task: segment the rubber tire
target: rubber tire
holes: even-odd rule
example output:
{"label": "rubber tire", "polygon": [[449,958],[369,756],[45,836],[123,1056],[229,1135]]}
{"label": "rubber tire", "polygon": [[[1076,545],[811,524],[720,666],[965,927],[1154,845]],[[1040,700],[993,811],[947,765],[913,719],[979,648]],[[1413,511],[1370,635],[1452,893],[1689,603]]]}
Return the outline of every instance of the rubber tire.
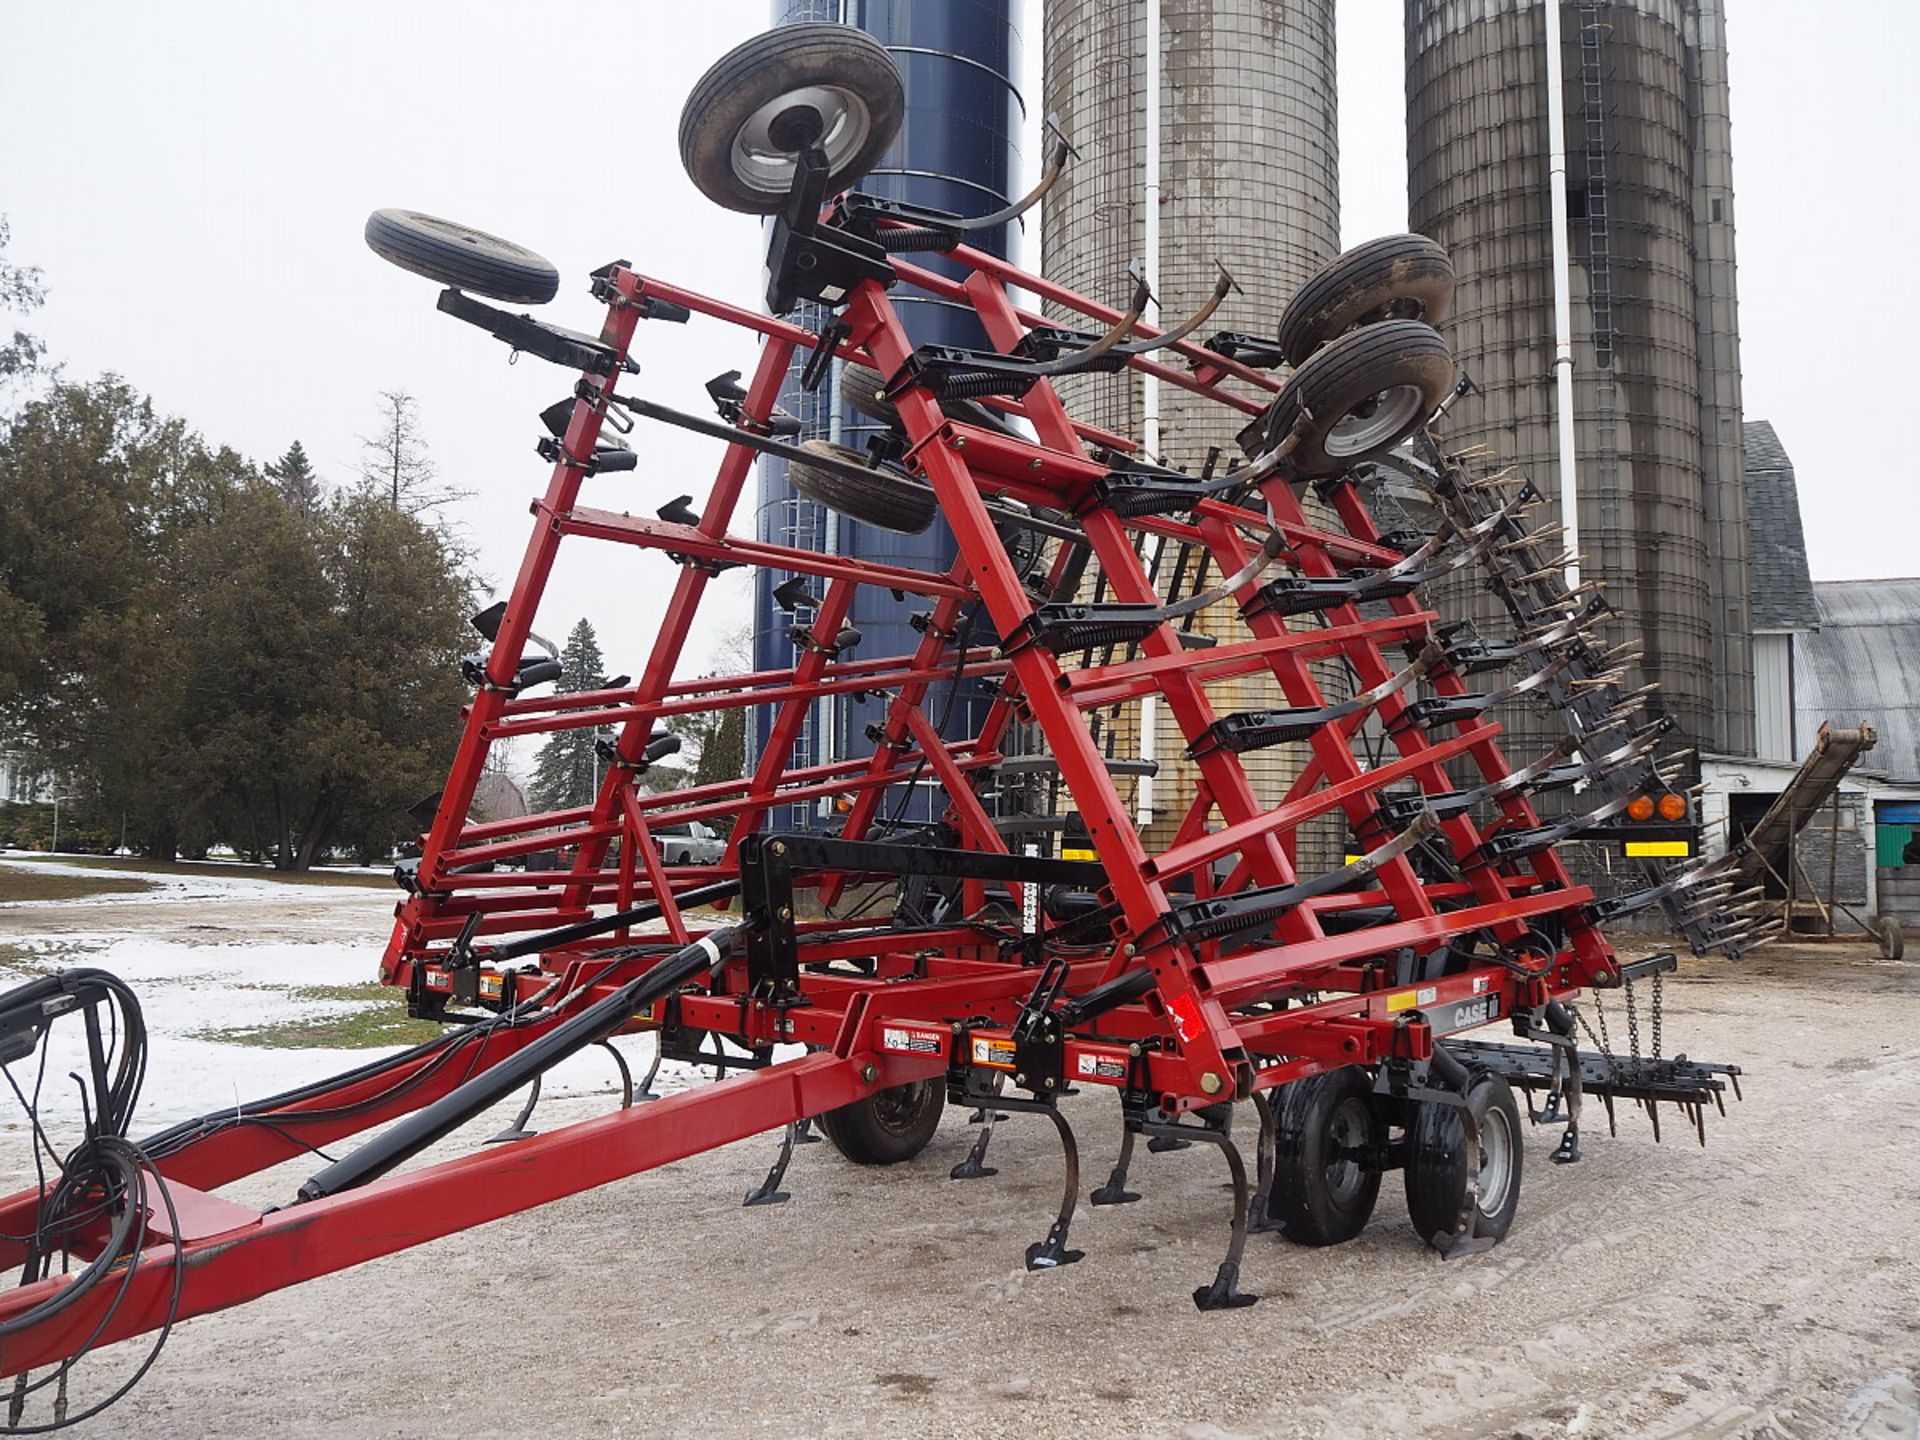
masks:
{"label": "rubber tire", "polygon": [[1365,1116],[1367,1144],[1380,1142],[1382,1123],[1374,1101],[1371,1077],[1359,1066],[1346,1066],[1282,1085],[1275,1099],[1276,1155],[1268,1212],[1286,1238],[1302,1245],[1325,1246],[1350,1241],[1361,1233],[1374,1211],[1381,1182],[1380,1171],[1366,1171],[1357,1194],[1343,1201],[1327,1183],[1334,1118],[1344,1111]]}
{"label": "rubber tire", "polygon": [[[932,490],[884,467],[865,471],[866,478],[856,478],[794,461],[789,464],[788,477],[796,490],[815,501],[851,519],[893,532],[911,534],[926,531],[939,511]],[[867,458],[858,452],[826,440],[805,440],[800,448],[862,466]]]}
{"label": "rubber tire", "polygon": [[822,1113],[818,1118],[821,1130],[846,1160],[863,1165],[888,1165],[910,1160],[922,1152],[936,1133],[946,1101],[946,1087],[943,1079],[929,1079],[889,1088],[843,1107]]}
{"label": "rubber tire", "polygon": [[1900,922],[1893,916],[1883,915],[1878,917],[1877,936],[1883,958],[1895,961],[1902,960],[1904,953],[1904,934]]}
{"label": "rubber tire", "polygon": [[861,147],[829,173],[828,193],[839,193],[868,173],[897,136],[904,114],[904,83],[894,59],[877,39],[852,25],[818,22],[779,27],[751,38],[723,56],[699,80],[684,103],[679,129],[679,148],[684,170],[703,195],[725,209],[766,216],[780,212],[789,192],[785,182],[776,190],[758,187],[736,173],[731,157],[736,135],[757,110],[786,92],[830,83],[853,93],[867,105],[870,131]]}
{"label": "rubber tire", "polygon": [[561,280],[557,268],[539,254],[515,243],[455,222],[409,210],[389,208],[372,211],[363,230],[367,245],[384,259],[403,269],[470,293],[510,303],[542,305],[555,297]]}
{"label": "rubber tire", "polygon": [[[1396,319],[1365,327],[1329,343],[1294,374],[1269,408],[1260,448],[1270,448],[1286,440],[1303,408],[1313,415],[1308,427],[1283,465],[1292,478],[1305,480],[1337,475],[1393,448],[1420,428],[1455,385],[1457,371],[1446,341],[1425,322]],[[1354,409],[1381,392],[1403,384],[1417,388],[1421,404],[1405,425],[1363,451],[1330,456],[1324,448],[1336,425]]]}
{"label": "rubber tire", "polygon": [[[1416,1103],[1407,1135],[1407,1155],[1404,1176],[1408,1208],[1416,1230],[1431,1246],[1444,1250],[1455,1241],[1465,1200],[1466,1174],[1464,1130],[1456,1106],[1438,1102]],[[1495,1211],[1486,1211],[1482,1196],[1474,1217],[1474,1237],[1500,1240],[1508,1233],[1517,1212],[1523,1174],[1523,1147],[1520,1114],[1511,1088],[1503,1078],[1482,1072],[1475,1075],[1467,1093],[1467,1104],[1483,1133],[1496,1113],[1507,1126],[1512,1171],[1502,1205]]]}
{"label": "rubber tire", "polygon": [[[837,387],[839,398],[846,407],[865,418],[904,435],[905,427],[895,403],[884,395],[885,381],[878,372],[864,365],[848,363],[842,365]],[[947,400],[941,402],[942,411],[950,420],[994,430],[1018,438],[1020,433],[1009,423],[1009,416],[971,400]]]}
{"label": "rubber tire", "polygon": [[844,406],[864,418],[891,429],[905,431],[897,406],[884,393],[886,382],[879,372],[869,367],[853,363],[843,363],[837,383],[838,396]]}
{"label": "rubber tire", "polygon": [[1276,338],[1287,364],[1298,367],[1323,346],[1354,327],[1387,319],[1408,318],[1435,324],[1447,314],[1454,286],[1454,270],[1446,250],[1433,240],[1414,233],[1377,239],[1345,252],[1304,283],[1282,313]]}

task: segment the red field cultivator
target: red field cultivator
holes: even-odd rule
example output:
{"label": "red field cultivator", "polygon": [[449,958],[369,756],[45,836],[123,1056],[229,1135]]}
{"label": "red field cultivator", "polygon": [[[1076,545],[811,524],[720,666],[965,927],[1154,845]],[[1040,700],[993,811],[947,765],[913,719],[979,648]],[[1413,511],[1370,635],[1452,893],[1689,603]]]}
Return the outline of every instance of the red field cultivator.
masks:
{"label": "red field cultivator", "polygon": [[[1360,1233],[1386,1170],[1401,1169],[1417,1231],[1450,1256],[1496,1243],[1514,1218],[1522,1173],[1521,1087],[1562,1132],[1554,1160],[1580,1159],[1582,1096],[1673,1104],[1700,1130],[1734,1068],[1578,1047],[1576,993],[1658,979],[1671,954],[1623,962],[1601,923],[1658,905],[1701,951],[1751,938],[1710,866],[1650,867],[1636,891],[1604,901],[1571,877],[1555,847],[1644,812],[1685,823],[1655,754],[1665,726],[1616,683],[1597,592],[1566,590],[1551,534],[1531,527],[1532,485],[1446,450],[1443,418],[1459,387],[1437,319],[1450,277],[1444,254],[1415,236],[1350,252],[1303,292],[1273,340],[1195,338],[1216,301],[1169,331],[1087,300],[966,246],[966,235],[1013,217],[956,218],[850,192],[898,124],[898,78],[858,33],[805,25],[760,38],[723,60],[690,103],[681,143],[695,182],[725,206],[770,215],[769,315],[738,309],[613,262],[590,278],[605,319],[588,335],[492,306],[549,300],[558,277],[529,251],[408,212],[379,212],[367,232],[383,255],[446,284],[439,308],[578,376],[540,445],[553,466],[511,596],[475,620],[489,641],[453,769],[419,853],[381,973],[444,1037],[305,1089],[213,1113],[133,1145],[124,1138],[144,1048],[133,997],[98,972],[69,972],[5,997],[0,1034],[21,1055],[61,1010],[80,1012],[95,1048],[93,1131],[56,1181],[5,1202],[4,1249],[30,1280],[0,1303],[0,1371],[15,1373],[781,1126],[779,1161],[747,1203],[779,1201],[788,1158],[814,1122],[853,1161],[889,1164],[920,1152],[950,1103],[981,1122],[956,1179],[981,1175],[995,1120],[1045,1116],[1065,1149],[1062,1206],[1025,1255],[1030,1269],[1068,1264],[1080,1159],[1062,1096],[1111,1094],[1121,1150],[1092,1204],[1126,1202],[1134,1141],[1217,1147],[1233,1180],[1230,1246],[1193,1298],[1203,1310],[1253,1303],[1237,1284],[1250,1230],[1326,1245]],[[530,695],[558,667],[527,648],[544,586],[581,537],[623,545],[666,609],[641,675],[590,693]],[[665,1056],[737,1074],[615,1112],[414,1169],[399,1168],[572,1053],[645,1030]],[[959,559],[937,574],[741,537],[742,492],[758,456],[786,458],[797,486],[869,524],[946,517]],[[1244,459],[1190,474],[1072,416],[1053,381],[1132,368],[1239,413]],[[681,679],[691,624],[715,575],[742,565],[774,570],[794,615],[792,664],[724,679]],[[1199,793],[1164,848],[1149,847],[1088,716],[1152,696],[1179,727],[1199,774]],[[603,732],[604,777],[591,806],[478,824],[466,817],[492,745],[573,728]],[[714,382],[717,415],[682,414],[628,391],[640,325],[721,324],[759,352],[744,383]],[[745,778],[650,794],[645,775],[677,746],[674,718],[738,706],[769,717]],[[797,355],[809,389],[838,369],[885,431],[866,455],[796,439],[776,399]],[[718,473],[698,514],[645,471],[627,437],[646,421],[714,438]],[[997,797],[1018,735],[1024,772],[1050,776],[1048,817],[1078,816],[1094,859],[1055,855],[1045,825],[1009,826]],[[794,742],[821,696],[868,696],[872,755],[798,765]],[[264,1214],[210,1194],[233,1179],[383,1126]],[[1506,603],[1512,630],[1485,636],[1427,609],[1422,586],[1472,566]],[[905,289],[975,313],[990,348],[915,347],[895,311]],[[1489,711],[1524,696],[1565,716],[1567,741],[1515,768]],[[855,602],[916,610],[912,653],[856,657]],[[662,827],[732,820],[718,861],[666,865]],[[1305,768],[1284,795],[1259,794],[1243,756],[1293,746]],[[1372,497],[1385,482],[1424,497],[1425,530],[1381,532]],[[1268,675],[1284,705],[1223,714],[1208,687]],[[893,824],[888,797],[931,779],[947,807],[933,824]],[[1346,864],[1315,870],[1299,837],[1329,815],[1350,835]],[[832,833],[776,830],[767,817],[826,802]],[[1230,604],[1245,622],[1239,639],[1198,634],[1189,618]],[[964,684],[989,696],[958,738],[943,698]],[[864,919],[846,897],[880,884],[892,910]],[[803,300],[823,307],[817,329],[786,319]],[[942,254],[940,274],[902,256]]]}

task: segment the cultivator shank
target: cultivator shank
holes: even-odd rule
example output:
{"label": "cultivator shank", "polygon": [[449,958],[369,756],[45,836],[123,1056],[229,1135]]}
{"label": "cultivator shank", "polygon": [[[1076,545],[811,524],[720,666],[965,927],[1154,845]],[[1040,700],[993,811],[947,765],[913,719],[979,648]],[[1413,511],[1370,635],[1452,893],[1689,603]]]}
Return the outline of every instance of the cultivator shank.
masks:
{"label": "cultivator shank", "polygon": [[[855,1159],[900,1160],[926,1143],[947,1096],[986,1122],[956,1177],[981,1176],[995,1118],[1042,1114],[1058,1129],[1067,1162],[1063,1204],[1026,1264],[1067,1265],[1080,1162],[1062,1096],[1111,1094],[1125,1142],[1095,1205],[1125,1203],[1134,1141],[1222,1150],[1234,1189],[1230,1252],[1195,1303],[1234,1308],[1248,1233],[1272,1227],[1314,1244],[1358,1233],[1384,1169],[1403,1165],[1422,1236],[1453,1254],[1490,1244],[1512,1219],[1511,1195],[1484,1192],[1475,1177],[1520,1174],[1508,1082],[1542,1089],[1576,1159],[1581,1091],[1684,1104],[1697,1119],[1729,1068],[1579,1053],[1573,997],[1631,979],[1596,921],[1662,899],[1699,946],[1737,941],[1698,871],[1651,872],[1643,898],[1598,902],[1555,850],[1662,783],[1653,755],[1665,727],[1615,688],[1599,596],[1562,586],[1551,531],[1528,530],[1533,488],[1447,453],[1442,428],[1455,374],[1437,335],[1417,319],[1391,318],[1331,337],[1282,384],[1276,348],[1187,339],[1228,289],[1170,332],[1101,305],[958,242],[967,226],[831,193],[832,157],[800,143],[788,194],[771,199],[770,295],[825,306],[821,329],[727,305],[618,262],[593,274],[599,331],[566,333],[447,292],[442,309],[579,374],[549,417],[551,470],[512,592],[494,612],[455,762],[414,865],[381,973],[418,1015],[469,1021],[432,1046],[326,1086],[185,1126],[146,1145],[185,1217],[112,1307],[102,1295],[0,1341],[0,1368],[12,1373],[63,1355],[100,1320],[114,1339],[769,1129],[789,1127],[777,1163],[748,1201],[778,1200],[800,1124],[812,1117]],[[638,679],[581,694],[530,694],[528,643],[550,575],[585,539],[625,547],[663,614]],[[748,1074],[408,1172],[397,1168],[567,1055],[641,1031],[668,1057]],[[747,539],[742,493],[761,455],[816,465],[855,499],[931,493],[958,555],[937,573]],[[1069,374],[1147,372],[1244,418],[1251,451],[1240,465],[1194,476],[1072,417],[1052,382]],[[495,745],[570,729],[611,732],[593,802],[555,813],[470,824],[467,810]],[[770,571],[793,618],[792,664],[730,677],[687,678],[691,629],[714,576],[740,566]],[[838,363],[880,375],[892,425],[868,465],[802,449],[775,403],[796,356],[816,384]],[[1149,765],[1104,749],[1088,717],[1151,697],[1181,730],[1198,793],[1163,845],[1137,826],[1130,779]],[[726,326],[742,345],[741,374],[714,381],[712,419],[642,395],[631,356],[644,322]],[[682,717],[744,707],[766,717],[746,776],[655,794],[645,782]],[[392,1118],[398,1125],[312,1176],[286,1209],[196,1220],[200,1192]],[[696,513],[681,481],[633,464],[643,420],[714,437],[718,470]],[[1480,566],[1513,615],[1510,636],[1476,636],[1427,607],[1424,586]],[[871,754],[803,763],[796,741],[823,697],[871,701]],[[894,301],[905,290],[973,312],[990,350],[917,348]],[[1515,767],[1502,751],[1495,709],[1526,698],[1567,717],[1566,742]],[[1431,499],[1436,526],[1384,534],[1369,504],[1385,466]],[[732,822],[718,862],[666,865],[656,834],[686,821]],[[916,612],[909,653],[867,655],[855,617],[896,605]],[[947,806],[936,824],[901,828],[887,814],[903,787],[931,780]],[[1303,760],[1285,794],[1264,793],[1242,757],[1282,746]],[[1328,816],[1351,836],[1345,864],[1317,871],[1300,836]],[[1269,680],[1283,704],[1223,712],[1211,687],[1253,675]],[[1213,586],[1170,595],[1146,555],[1168,545]],[[997,787],[1037,772],[1050,782],[1045,810],[1009,816]],[[1243,620],[1235,639],[1197,634],[1183,622],[1227,605]],[[1078,859],[1035,844],[1071,813],[1086,836]],[[1239,1101],[1259,1131],[1252,1179],[1231,1130]],[[837,817],[824,834],[775,827],[800,804]],[[48,1279],[0,1304],[0,1326],[59,1286]],[[951,694],[976,685],[990,696],[962,732]],[[1536,796],[1579,791],[1578,814],[1543,819]],[[874,919],[847,898],[878,884],[894,906]],[[39,1197],[27,1195],[0,1231],[26,1232]],[[1458,1039],[1499,1023],[1528,1044]],[[941,274],[900,258],[928,248],[946,256]]]}

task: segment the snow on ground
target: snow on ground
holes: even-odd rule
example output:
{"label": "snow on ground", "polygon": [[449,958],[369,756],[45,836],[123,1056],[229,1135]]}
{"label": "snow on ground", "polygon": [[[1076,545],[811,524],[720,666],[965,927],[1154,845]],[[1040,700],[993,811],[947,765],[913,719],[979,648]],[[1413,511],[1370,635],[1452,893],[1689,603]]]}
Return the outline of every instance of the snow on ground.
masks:
{"label": "snow on ground", "polygon": [[[0,865],[36,874],[97,879],[122,879],[146,882],[152,886],[149,897],[174,901],[258,899],[264,902],[286,899],[290,882],[272,878],[267,871],[257,878],[198,872],[191,862],[184,862],[178,874],[29,857],[30,852],[0,850]],[[0,911],[58,906],[86,906],[124,902],[125,894],[109,894],[78,899],[19,901],[0,906]],[[392,883],[381,879],[382,872],[357,867],[349,873],[366,875],[366,890],[390,896]],[[327,888],[359,892],[364,888],[359,886],[334,885]]]}
{"label": "snow on ground", "polygon": [[[402,1046],[363,1048],[281,1048],[222,1037],[353,1012],[400,1014],[405,1004],[400,991],[383,991],[373,998],[342,998],[337,992],[373,983],[389,925],[383,905],[390,888],[293,886],[268,878],[174,875],[35,861],[35,871],[155,881],[154,892],[0,905],[0,941],[23,955],[8,980],[78,965],[101,968],[128,982],[138,995],[149,1034],[149,1064],[133,1133],[140,1135],[217,1108],[272,1095],[398,1052]],[[78,1089],[67,1075],[85,1068],[84,1032],[76,1019],[53,1026],[39,1107],[46,1123],[63,1131],[79,1119]],[[608,1053],[595,1047],[553,1069],[543,1082],[546,1094],[615,1093],[617,1069]],[[289,903],[337,917],[289,937],[257,938]],[[114,923],[96,929],[35,928],[38,915],[82,909]],[[638,1080],[652,1059],[652,1037],[630,1037],[618,1042]],[[179,915],[179,901],[204,904],[204,924],[168,922],[142,932],[144,915]],[[656,1092],[685,1087],[688,1068],[669,1063],[655,1082]],[[40,1060],[10,1066],[10,1074],[23,1091],[32,1092]],[[25,1128],[13,1106],[0,1106],[0,1135]]]}

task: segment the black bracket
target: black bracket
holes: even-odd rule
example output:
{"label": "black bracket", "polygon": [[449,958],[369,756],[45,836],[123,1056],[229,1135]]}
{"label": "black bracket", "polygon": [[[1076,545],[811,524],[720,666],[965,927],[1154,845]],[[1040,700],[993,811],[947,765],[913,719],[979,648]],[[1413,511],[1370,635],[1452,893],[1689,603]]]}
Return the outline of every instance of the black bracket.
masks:
{"label": "black bracket", "polygon": [[790,849],[786,837],[754,835],[741,841],[739,859],[744,912],[748,922],[746,953],[750,992],[781,1007],[804,1003],[800,994]]}
{"label": "black bracket", "polygon": [[454,288],[443,290],[436,305],[439,310],[481,328],[509,345],[517,353],[527,353],[563,366],[605,375],[621,371],[637,374],[640,366],[600,339],[524,315],[514,315],[477,300]]}
{"label": "black bracket", "polygon": [[785,316],[803,299],[834,306],[844,303],[854,286],[873,278],[890,288],[897,278],[881,245],[845,230],[820,223],[820,213],[826,198],[830,165],[824,153],[815,145],[796,155],[794,178],[784,210],[775,219],[768,250],[769,281],[766,296],[771,313]]}

